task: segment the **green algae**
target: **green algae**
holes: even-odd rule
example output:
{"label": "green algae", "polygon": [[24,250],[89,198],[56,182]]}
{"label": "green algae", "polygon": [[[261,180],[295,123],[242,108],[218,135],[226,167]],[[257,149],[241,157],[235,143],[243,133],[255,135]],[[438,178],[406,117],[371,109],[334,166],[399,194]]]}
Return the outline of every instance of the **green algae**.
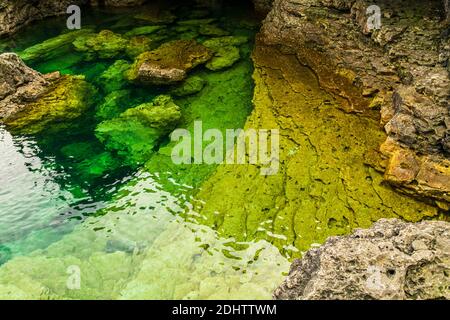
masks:
{"label": "green algae", "polygon": [[213,71],[215,71],[230,67],[235,63],[241,58],[239,49],[237,46],[244,44],[249,40],[245,37],[241,36],[239,37],[227,36],[225,37],[221,37],[209,39],[203,42],[203,46],[204,45],[214,51],[214,57],[206,65],[207,68]]}
{"label": "green algae", "polygon": [[107,95],[104,100],[101,104],[97,106],[95,115],[97,119],[102,120],[112,119],[118,117],[121,113],[125,111],[128,106],[129,101],[131,101],[131,94],[130,90],[116,90]]}
{"label": "green algae", "polygon": [[181,113],[179,107],[167,96],[159,96],[153,102],[140,105],[134,108],[131,108],[121,113],[119,117],[104,121],[99,124],[96,129],[96,136],[105,146],[109,150],[116,152],[119,156],[123,157],[128,165],[135,167],[142,164],[149,159],[154,150],[163,137],[173,130],[181,117]]}
{"label": "green algae", "polygon": [[60,55],[62,51],[68,51],[69,47],[74,40],[78,38],[87,36],[93,32],[93,30],[89,28],[82,28],[84,29],[64,33],[56,37],[47,40],[43,42],[36,45],[30,47],[19,53],[20,57],[26,62],[33,62],[38,60],[47,59]]}
{"label": "green algae", "polygon": [[132,66],[126,73],[126,77],[131,81],[136,81],[140,79],[139,70],[145,64],[149,64],[159,69],[176,69],[185,72],[189,71],[197,66],[206,63],[211,57],[211,51],[194,40],[175,40],[163,44],[158,48],[152,51],[145,52],[138,56]]}
{"label": "green algae", "polygon": [[104,30],[97,34],[90,34],[84,35],[77,37],[73,43],[75,50],[81,52],[85,53],[87,60],[93,60],[97,58],[106,59],[110,59],[115,57],[123,53],[126,49],[129,40],[109,30]]}
{"label": "green algae", "polygon": [[131,30],[126,33],[125,32],[125,36],[131,37],[145,35],[149,35],[154,33],[163,29],[163,27],[161,26],[144,26],[142,27],[138,27]]}
{"label": "green algae", "polygon": [[51,89],[36,101],[31,103],[13,118],[9,120],[6,124],[10,130],[17,133],[30,134],[34,134],[49,128],[49,126],[64,126],[65,123],[72,121],[82,115],[90,106],[92,102],[92,98],[95,94],[94,88],[84,80],[83,76],[64,76],[60,79],[58,79]]}
{"label": "green algae", "polygon": [[191,95],[195,94],[199,92],[204,88],[206,84],[206,80],[198,76],[192,76],[188,78],[183,82],[183,83],[176,88],[172,90],[171,89],[171,94],[178,97],[182,97]]}
{"label": "green algae", "polygon": [[297,257],[313,245],[323,243],[328,236],[347,234],[356,227],[368,227],[375,221],[383,217],[400,217],[409,221],[418,221],[426,217],[434,217],[438,213],[435,208],[403,196],[384,185],[382,175],[369,166],[378,161],[373,156],[384,137],[375,118],[344,113],[333,98],[318,87],[315,77],[309,70],[301,66],[294,57],[284,56],[275,50],[258,48],[255,57],[257,67],[254,77],[256,84],[254,100],[255,109],[246,124],[246,128],[278,128],[280,132],[280,171],[274,176],[262,176],[257,165],[221,165],[217,171],[202,187],[196,198],[200,200],[195,210],[200,213],[196,220],[218,230],[222,236],[235,238],[239,241],[249,241],[253,239],[264,239],[274,244],[286,255]]}
{"label": "green algae", "polygon": [[101,74],[98,81],[102,88],[106,92],[113,92],[121,89],[125,86],[127,82],[123,74],[130,68],[130,63],[125,60],[117,60],[105,71]]}
{"label": "green algae", "polygon": [[153,41],[147,37],[145,36],[136,36],[132,38],[131,38],[126,48],[126,53],[129,58],[133,59],[143,53],[152,49],[153,45]]}

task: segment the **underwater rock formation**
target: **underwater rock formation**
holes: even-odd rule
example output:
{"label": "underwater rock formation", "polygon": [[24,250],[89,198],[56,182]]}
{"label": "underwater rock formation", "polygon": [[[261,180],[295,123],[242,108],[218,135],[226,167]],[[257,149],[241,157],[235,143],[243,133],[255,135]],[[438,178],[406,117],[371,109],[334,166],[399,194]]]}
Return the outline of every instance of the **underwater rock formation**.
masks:
{"label": "underwater rock formation", "polygon": [[124,52],[129,40],[109,30],[104,30],[97,34],[91,34],[83,36],[77,37],[73,43],[75,50],[86,53],[87,59],[89,60],[93,60],[97,58],[108,59],[113,58],[118,55]]}
{"label": "underwater rock formation", "polygon": [[215,71],[230,67],[240,59],[240,53],[239,46],[243,44],[248,42],[248,38],[242,37],[224,36],[226,37],[221,37],[209,39],[202,44],[214,52],[214,57],[206,64],[206,68],[210,70]]}
{"label": "underwater rock formation", "polygon": [[264,239],[272,243],[288,256],[297,258],[313,244],[323,243],[329,236],[348,234],[355,228],[362,227],[366,228],[379,219],[400,217],[409,221],[419,221],[426,217],[435,217],[438,213],[436,208],[399,194],[383,183],[383,176],[374,169],[379,158],[377,149],[385,137],[376,120],[377,111],[364,115],[344,112],[334,97],[320,88],[314,75],[309,69],[301,65],[294,55],[285,55],[277,49],[257,43],[253,56],[255,68],[254,77],[255,85],[253,102],[254,109],[243,129],[255,129],[268,128],[279,129],[280,138],[279,171],[276,175],[266,176],[260,174],[261,165],[242,164],[238,165],[220,165],[214,174],[201,186],[201,190],[195,197],[200,200],[195,208],[200,214],[197,220],[216,229],[224,237],[232,237],[239,241],[250,241],[254,239]]}
{"label": "underwater rock formation", "polygon": [[[443,1],[381,1],[377,3],[381,8],[381,28],[375,31],[368,28],[366,10],[372,3],[364,0],[343,2],[318,0],[314,1],[275,0],[273,9],[265,20],[260,37],[266,44],[281,45],[284,51],[296,54],[299,60],[312,68],[320,79],[321,85],[346,101],[348,111],[362,112],[368,108],[381,109],[381,120],[389,137],[398,143],[398,148],[407,148],[413,151],[418,158],[427,157],[426,162],[435,162],[431,167],[449,168],[450,164],[449,155],[450,115],[449,106],[450,94],[449,59],[450,39],[445,31],[448,25],[439,13],[443,12]],[[414,177],[410,183],[394,183],[412,193],[434,198],[448,208],[448,196],[450,192],[449,170],[435,170],[426,174],[430,180],[425,194]],[[444,180],[444,188],[433,188]],[[384,164],[393,163],[388,156]],[[427,166],[422,169],[427,170],[431,166]]]}
{"label": "underwater rock formation", "polygon": [[119,117],[104,121],[97,126],[96,131],[97,138],[103,143],[107,149],[115,152],[124,158],[128,166],[135,167],[149,159],[160,139],[169,133],[174,129],[181,116],[180,108],[175,104],[169,96],[158,96],[153,102],[140,105],[134,108],[131,108],[120,114]]}
{"label": "underwater rock formation", "polygon": [[450,299],[450,279],[448,275],[450,271],[450,224],[445,222],[433,222],[427,221],[414,224],[403,222],[397,219],[382,219],[374,224],[370,229],[358,229],[352,235],[346,236],[329,238],[326,243],[319,248],[308,251],[301,260],[296,260],[291,267],[289,275],[283,283],[274,293],[274,298],[279,299]]}
{"label": "underwater rock formation", "polygon": [[179,82],[185,79],[188,71],[199,65],[206,63],[212,56],[211,50],[193,40],[175,40],[162,45],[157,49],[149,52],[145,52],[137,57],[130,70],[126,72],[127,78],[131,81],[135,81],[140,83],[161,85]]}
{"label": "underwater rock formation", "polygon": [[43,75],[26,66],[16,54],[10,53],[0,54],[0,74],[1,78],[0,89],[0,122],[6,125],[12,132],[31,134],[42,131],[51,124],[55,127],[61,126],[66,122],[78,117],[90,107],[89,99],[94,93],[94,88],[84,81],[84,77],[76,76],[62,76],[58,73]]}

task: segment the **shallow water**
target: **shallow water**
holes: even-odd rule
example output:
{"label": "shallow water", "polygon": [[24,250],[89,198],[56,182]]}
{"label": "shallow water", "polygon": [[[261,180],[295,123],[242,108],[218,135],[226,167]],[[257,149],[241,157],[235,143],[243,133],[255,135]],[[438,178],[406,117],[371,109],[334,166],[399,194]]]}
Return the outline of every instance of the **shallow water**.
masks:
{"label": "shallow water", "polygon": [[[170,87],[145,87],[104,79],[101,75],[118,60],[129,64],[133,60],[123,54],[109,59],[89,60],[68,42],[50,51],[43,49],[36,58],[25,54],[46,40],[66,33],[64,18],[56,18],[36,23],[11,38],[0,41],[0,50],[17,52],[28,59],[27,64],[44,73],[59,71],[64,74],[82,74],[98,90],[91,98],[92,107],[79,118],[61,128],[56,127],[34,135],[11,135],[4,127],[0,129],[0,298],[197,299],[209,298],[268,299],[289,268],[289,259],[331,235],[343,234],[380,216],[396,217],[404,207],[411,216],[423,206],[404,198],[381,184],[381,175],[368,168],[361,157],[383,137],[375,121],[346,114],[336,107],[333,98],[321,91],[306,68],[291,92],[281,93],[289,84],[269,66],[259,66],[267,84],[283,88],[273,94],[283,106],[265,106],[263,94],[254,99],[257,107],[253,111],[254,69],[250,56],[259,23],[247,5],[211,8],[180,7],[174,10],[177,19],[151,36],[155,47],[170,40],[194,38],[201,42],[211,37],[186,30],[180,33],[178,22],[194,18],[217,18],[217,26],[236,36],[246,36],[251,41],[240,47],[241,60],[230,68],[213,72],[203,67],[196,68],[189,74],[205,79],[207,84],[198,94],[173,99],[183,112],[180,127],[193,131],[194,120],[202,120],[204,129],[215,128],[221,130],[249,127],[279,128],[289,142],[283,142],[281,175],[266,178],[255,176],[256,166],[174,165],[169,157],[173,145],[167,137],[159,142],[145,163],[134,163],[129,157],[108,150],[96,137],[94,131],[105,115],[99,116],[99,107],[113,94],[125,93],[115,108],[105,110],[119,113],[172,91]],[[136,18],[142,9],[90,10],[82,17],[85,28],[97,32],[108,29],[122,35],[136,27],[149,25],[148,21]],[[334,134],[340,132],[342,123],[349,123],[356,134],[341,133],[344,152],[336,151],[339,145],[328,146],[323,140],[335,139]],[[80,276],[80,288],[71,286],[75,270]],[[296,178],[284,190],[281,181],[290,175]],[[368,216],[346,220],[355,210]],[[282,119],[292,117],[297,122],[288,127]],[[434,216],[434,209],[426,207],[424,215]],[[327,225],[317,221],[322,214],[326,219]]]}

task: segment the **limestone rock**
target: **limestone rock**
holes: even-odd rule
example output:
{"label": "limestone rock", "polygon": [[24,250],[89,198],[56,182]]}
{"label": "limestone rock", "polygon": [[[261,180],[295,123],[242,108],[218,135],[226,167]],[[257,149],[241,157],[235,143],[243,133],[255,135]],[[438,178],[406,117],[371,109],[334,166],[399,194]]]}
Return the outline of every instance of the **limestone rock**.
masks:
{"label": "limestone rock", "polygon": [[[446,30],[449,26],[438,12],[445,12],[443,7],[448,1],[437,0],[414,3],[413,9],[409,1],[395,1],[383,0],[376,3],[382,9],[381,26],[379,30],[368,28],[367,8],[373,3],[366,0],[344,1],[310,0],[275,0],[273,6],[264,23],[260,37],[266,44],[282,46],[283,52],[295,54],[300,61],[312,68],[323,86],[346,103],[344,110],[354,112],[366,112],[368,107],[381,108],[381,120],[389,137],[415,152],[418,157],[427,156],[429,161],[435,162],[432,167],[449,159],[450,135],[450,79],[448,67],[450,43]],[[421,190],[418,188],[412,193],[421,194]],[[408,188],[415,188],[409,183]],[[427,176],[434,174],[430,171]]]}
{"label": "limestone rock", "polygon": [[287,278],[274,293],[274,298],[281,299],[450,299],[450,279],[448,275],[450,271],[450,224],[446,222],[435,222],[427,221],[414,224],[403,222],[397,219],[382,219],[374,224],[370,229],[358,229],[352,235],[340,237],[332,237],[321,247],[309,250],[302,259],[294,262]]}
{"label": "limestone rock", "polygon": [[91,106],[90,99],[95,90],[80,77],[72,76],[61,76],[57,73],[43,75],[26,66],[16,54],[10,53],[0,54],[0,122],[6,125],[9,130],[20,133],[33,134],[42,131],[50,124],[60,125],[67,121],[77,118]]}
{"label": "limestone rock", "polygon": [[130,81],[135,81],[147,84],[171,84],[182,81],[186,78],[188,71],[199,65],[207,62],[212,56],[211,50],[193,40],[176,40],[164,44],[157,49],[149,52],[146,52],[138,56],[130,70],[127,72],[127,76]]}

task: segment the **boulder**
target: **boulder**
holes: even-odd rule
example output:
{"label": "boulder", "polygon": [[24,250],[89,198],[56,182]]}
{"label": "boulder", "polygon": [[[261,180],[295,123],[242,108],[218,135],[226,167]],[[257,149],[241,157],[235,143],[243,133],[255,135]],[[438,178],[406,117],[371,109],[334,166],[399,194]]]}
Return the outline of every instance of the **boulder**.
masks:
{"label": "boulder", "polygon": [[223,37],[213,38],[205,41],[203,45],[209,48],[214,51],[214,57],[206,64],[206,68],[214,71],[219,70],[230,67],[240,59],[240,51],[238,46],[247,42],[249,40],[245,37],[239,37],[227,36]]}
{"label": "boulder", "polygon": [[450,299],[450,291],[450,223],[446,222],[428,221],[417,223],[406,223],[396,219],[382,219],[377,222],[369,229],[358,229],[352,235],[329,238],[325,244],[318,248],[309,250],[301,260],[296,260],[292,265],[288,277],[274,292],[274,299],[341,299],[345,300],[366,299]]}
{"label": "boulder", "polygon": [[77,38],[73,43],[75,50],[81,52],[85,52],[87,60],[93,60],[99,58],[106,59],[110,59],[115,57],[124,53],[127,47],[129,40],[120,35],[113,32],[109,30],[104,30],[97,34],[84,35]]}
{"label": "boulder", "polygon": [[146,84],[153,84],[158,85],[171,84],[183,81],[187,77],[187,72],[199,65],[206,63],[212,56],[212,51],[206,47],[198,43],[194,40],[176,40],[164,44],[157,49],[152,51],[146,52],[138,56],[130,69],[126,74],[129,80]]}
{"label": "boulder", "polygon": [[94,88],[84,81],[84,77],[76,76],[62,76],[58,73],[43,75],[26,66],[16,54],[8,53],[0,55],[0,123],[5,124],[10,131],[18,133],[29,134],[37,133],[47,128],[50,124],[59,125],[78,117],[86,111],[91,104],[91,98],[94,93]]}

